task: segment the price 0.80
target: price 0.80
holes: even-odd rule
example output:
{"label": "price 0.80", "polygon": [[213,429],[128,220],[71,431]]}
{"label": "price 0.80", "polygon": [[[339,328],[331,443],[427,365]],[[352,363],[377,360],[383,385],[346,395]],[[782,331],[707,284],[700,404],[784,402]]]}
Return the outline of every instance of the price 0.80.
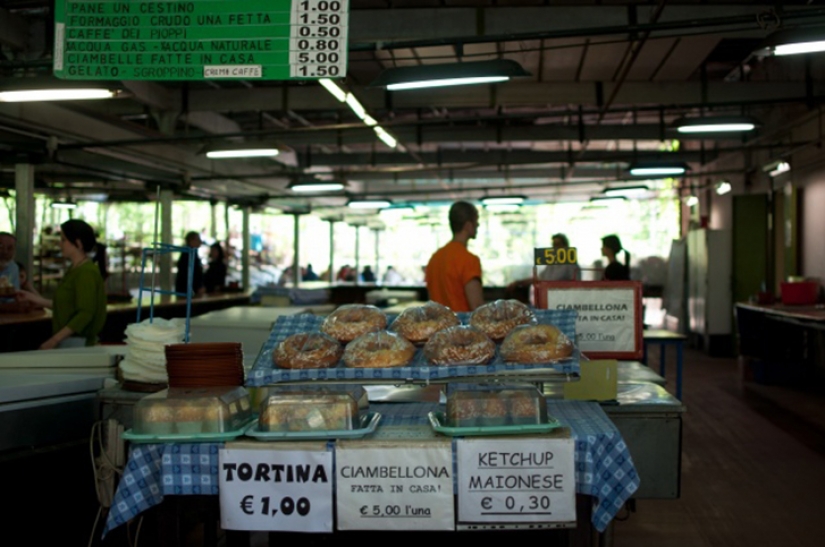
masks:
{"label": "price 0.80", "polygon": [[576,248],[563,248],[559,249],[551,248],[541,248],[535,250],[534,256],[536,265],[560,265],[577,264],[577,252]]}
{"label": "price 0.80", "polygon": [[274,516],[279,513],[285,516],[289,516],[295,514],[299,516],[307,516],[310,511],[310,501],[306,498],[301,498],[294,500],[290,497],[284,497],[278,502],[273,503],[269,496],[262,497],[260,500],[260,508],[255,508],[254,496],[248,495],[242,499],[240,506],[241,510],[248,515],[253,515],[257,509],[261,514]]}
{"label": "price 0.80", "polygon": [[302,39],[297,42],[298,50],[323,51],[338,50],[340,44],[338,40],[310,39]]}

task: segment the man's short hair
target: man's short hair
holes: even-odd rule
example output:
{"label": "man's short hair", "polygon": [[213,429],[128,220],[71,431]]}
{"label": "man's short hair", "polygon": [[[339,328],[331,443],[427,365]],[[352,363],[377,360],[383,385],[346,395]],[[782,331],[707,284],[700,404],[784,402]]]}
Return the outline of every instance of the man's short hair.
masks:
{"label": "man's short hair", "polygon": [[186,244],[188,244],[193,241],[195,241],[195,238],[200,238],[200,234],[199,233],[194,231],[189,231],[185,236],[185,240]]}
{"label": "man's short hair", "polygon": [[465,201],[456,201],[451,207],[449,213],[449,221],[451,230],[453,234],[460,232],[464,227],[467,222],[472,222],[478,220],[478,213],[475,206]]}
{"label": "man's short hair", "polygon": [[569,241],[566,235],[562,233],[557,233],[552,236],[551,240],[555,240],[557,239],[561,241],[563,247],[569,247]]}
{"label": "man's short hair", "polygon": [[16,241],[16,236],[13,234],[9,232],[4,231],[0,231],[0,237],[1,237],[5,236],[10,237]]}

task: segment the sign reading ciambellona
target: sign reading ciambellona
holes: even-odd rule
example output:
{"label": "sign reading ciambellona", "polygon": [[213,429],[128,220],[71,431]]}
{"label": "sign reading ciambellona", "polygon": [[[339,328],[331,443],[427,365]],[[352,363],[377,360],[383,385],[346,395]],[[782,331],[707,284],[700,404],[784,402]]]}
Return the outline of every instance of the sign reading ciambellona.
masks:
{"label": "sign reading ciambellona", "polygon": [[337,78],[346,76],[349,0],[231,0],[158,1],[128,0],[57,0],[55,8],[54,74],[60,78],[79,80],[163,80],[253,79],[274,80]]}

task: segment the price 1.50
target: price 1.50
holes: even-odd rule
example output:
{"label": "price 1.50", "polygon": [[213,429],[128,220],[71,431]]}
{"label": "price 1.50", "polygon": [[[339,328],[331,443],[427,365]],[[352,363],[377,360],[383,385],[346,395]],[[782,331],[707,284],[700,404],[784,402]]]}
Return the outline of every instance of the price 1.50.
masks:
{"label": "price 1.50", "polygon": [[553,513],[550,510],[552,505],[550,496],[537,494],[526,496],[508,496],[501,498],[488,496],[481,499],[482,515],[524,514],[532,514],[549,515]]}
{"label": "price 1.50", "polygon": [[534,251],[535,265],[560,265],[577,264],[577,248],[562,248],[558,249],[552,248],[536,248]]}
{"label": "price 1.50", "polygon": [[273,500],[268,496],[261,497],[258,504],[255,503],[255,498],[251,495],[247,495],[240,501],[240,507],[243,512],[248,515],[252,515],[259,511],[260,514],[274,516],[280,514],[286,516],[290,516],[294,514],[301,517],[306,516],[310,513],[311,506],[310,501],[306,498],[302,497],[295,500],[291,497],[284,497],[279,501]]}

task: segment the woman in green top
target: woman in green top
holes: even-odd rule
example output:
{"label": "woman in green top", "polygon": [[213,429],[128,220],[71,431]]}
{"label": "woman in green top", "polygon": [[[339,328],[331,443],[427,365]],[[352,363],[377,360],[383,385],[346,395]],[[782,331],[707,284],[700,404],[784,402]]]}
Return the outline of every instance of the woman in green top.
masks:
{"label": "woman in green top", "polygon": [[106,321],[106,297],[104,283],[98,267],[91,259],[89,255],[96,243],[93,229],[85,221],[74,219],[61,224],[60,247],[62,256],[71,261],[71,265],[56,290],[52,301],[30,292],[20,291],[22,298],[53,310],[52,317],[53,334],[39,349],[52,349],[57,347],[93,346]]}

